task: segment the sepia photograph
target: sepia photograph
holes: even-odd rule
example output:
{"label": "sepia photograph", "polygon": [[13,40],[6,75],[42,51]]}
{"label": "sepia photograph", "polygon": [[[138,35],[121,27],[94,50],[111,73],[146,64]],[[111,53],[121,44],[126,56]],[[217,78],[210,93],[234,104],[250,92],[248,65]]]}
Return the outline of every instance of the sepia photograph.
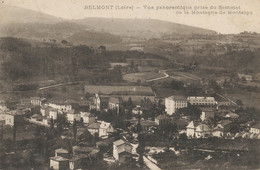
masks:
{"label": "sepia photograph", "polygon": [[260,168],[260,0],[75,0],[0,0],[0,170],[223,170],[256,170]]}

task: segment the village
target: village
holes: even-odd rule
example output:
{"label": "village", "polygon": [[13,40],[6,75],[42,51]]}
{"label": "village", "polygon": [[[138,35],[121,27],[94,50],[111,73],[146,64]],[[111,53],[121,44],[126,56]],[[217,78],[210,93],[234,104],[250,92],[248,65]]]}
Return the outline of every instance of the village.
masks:
{"label": "village", "polygon": [[[203,151],[210,151],[203,159],[210,160],[214,154],[212,152],[222,151],[227,152],[236,151],[238,156],[239,155],[249,151],[246,145],[234,145],[234,141],[239,143],[242,140],[259,142],[260,136],[260,124],[254,117],[250,117],[243,110],[241,105],[221,95],[217,97],[207,96],[194,96],[172,95],[165,98],[157,97],[155,92],[149,86],[107,86],[85,85],[83,96],[78,101],[70,99],[59,99],[55,100],[36,96],[23,99],[17,104],[15,111],[7,107],[5,101],[1,101],[1,110],[0,114],[1,128],[1,140],[4,146],[7,138],[6,129],[12,129],[11,144],[9,151],[7,149],[3,155],[8,155],[4,161],[12,160],[15,152],[27,152],[30,150],[38,150],[39,156],[44,154],[44,160],[48,159],[47,164],[38,162],[36,160],[32,161],[35,154],[30,153],[31,167],[37,167],[37,164],[47,166],[52,169],[83,169],[98,165],[102,167],[121,167],[134,168],[163,169],[157,156],[159,154],[171,152],[173,155],[177,156],[189,151],[189,147],[198,152]],[[204,140],[200,143],[208,142],[207,140],[220,140],[225,143],[226,142],[225,146],[189,145],[186,143],[197,139]],[[34,133],[31,138],[24,133],[19,137],[19,128],[29,131],[34,128]],[[37,145],[30,149],[29,141],[36,138],[39,140]],[[50,145],[50,140],[55,145]]]}
{"label": "village", "polygon": [[[241,23],[239,18],[230,21],[224,15],[253,15],[258,18],[257,11],[253,2],[231,6],[225,2],[210,6],[199,1],[194,4],[177,4],[173,1],[166,4],[162,1],[155,4],[146,2],[135,5],[117,3],[112,5],[93,2],[89,4],[74,2],[29,3],[23,1],[22,3],[2,1],[0,8],[1,23],[0,30],[0,169],[18,170],[22,169],[41,170],[104,170],[142,170],[235,169],[239,170],[250,169],[260,169],[260,68],[260,35],[257,28],[259,24],[250,19],[248,24]],[[212,20],[204,20],[201,14],[207,14]],[[218,14],[217,7],[221,10]]]}

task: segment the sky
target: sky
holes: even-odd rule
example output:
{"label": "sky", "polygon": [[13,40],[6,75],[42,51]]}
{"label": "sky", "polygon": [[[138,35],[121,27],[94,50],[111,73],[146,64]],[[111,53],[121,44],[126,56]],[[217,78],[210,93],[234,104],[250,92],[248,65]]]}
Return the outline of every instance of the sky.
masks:
{"label": "sky", "polygon": [[[225,34],[226,33],[238,33],[243,31],[260,32],[260,0],[0,0],[3,3],[9,5],[33,10],[59,17],[66,19],[79,19],[89,17],[123,18],[153,19],[157,19],[167,21],[209,29]],[[248,12],[248,15],[237,13],[239,14],[227,14],[228,10],[224,10],[226,14],[203,15],[201,14],[191,14],[195,7],[199,8],[198,12],[209,11],[212,6],[217,8],[212,10],[220,13],[219,6],[234,6],[238,8],[236,11]],[[183,10],[180,10],[183,14],[176,14],[177,10],[156,10],[156,7],[171,6],[181,6],[179,5],[191,7],[193,8],[190,10],[185,10],[190,13],[185,15]],[[84,9],[86,6],[97,7],[97,5],[108,5],[113,6],[113,9],[95,10],[97,9]],[[133,9],[122,9],[116,10],[117,5],[126,7],[127,6],[133,7]],[[155,7],[153,9],[148,9],[143,6]]]}

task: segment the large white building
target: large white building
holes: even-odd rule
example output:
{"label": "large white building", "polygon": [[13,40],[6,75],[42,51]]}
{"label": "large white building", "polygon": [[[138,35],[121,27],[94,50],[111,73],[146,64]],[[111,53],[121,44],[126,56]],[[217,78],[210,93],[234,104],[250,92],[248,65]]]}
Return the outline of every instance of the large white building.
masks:
{"label": "large white building", "polygon": [[57,103],[51,102],[53,103],[50,103],[47,105],[53,108],[58,110],[58,112],[62,113],[63,112],[67,113],[68,111],[72,110],[72,105],[70,104],[65,104]]}
{"label": "large white building", "polygon": [[260,124],[258,124],[256,125],[251,127],[250,129],[250,133],[259,134],[260,134]]}
{"label": "large white building", "polygon": [[165,99],[165,110],[169,116],[170,115],[171,115],[178,109],[187,107],[187,99],[185,97],[181,96],[171,96],[166,98]]}
{"label": "large white building", "polygon": [[188,102],[192,105],[216,105],[217,103],[214,97],[207,97],[195,96],[191,96],[187,98]]}

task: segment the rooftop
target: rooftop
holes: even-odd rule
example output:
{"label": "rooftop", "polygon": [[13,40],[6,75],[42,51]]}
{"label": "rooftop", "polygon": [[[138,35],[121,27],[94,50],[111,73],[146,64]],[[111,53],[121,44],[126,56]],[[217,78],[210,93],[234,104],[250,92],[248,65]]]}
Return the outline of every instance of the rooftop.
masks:
{"label": "rooftop", "polygon": [[42,101],[46,99],[47,98],[36,97],[32,97],[29,99],[34,100],[41,100]]}
{"label": "rooftop", "polygon": [[190,96],[186,99],[189,100],[215,100],[215,98],[214,97],[210,97],[196,96]]}
{"label": "rooftop", "polygon": [[260,124],[256,124],[251,127],[253,128],[260,129]]}
{"label": "rooftop", "polygon": [[122,98],[118,97],[110,97],[109,100],[110,103],[120,104],[122,102]]}
{"label": "rooftop", "polygon": [[148,120],[143,120],[139,123],[143,126],[158,126],[154,121]]}
{"label": "rooftop", "polygon": [[94,149],[97,150],[95,147],[86,147],[74,146],[73,149],[74,152],[80,152],[91,153]]}
{"label": "rooftop", "polygon": [[107,129],[110,125],[111,127],[111,123],[106,122],[102,121],[100,125],[100,128],[105,129]]}
{"label": "rooftop", "polygon": [[50,159],[56,161],[60,162],[63,161],[68,161],[68,159],[60,156],[56,156],[58,157],[50,157]]}
{"label": "rooftop", "polygon": [[187,101],[187,99],[183,96],[181,96],[177,95],[179,96],[175,95],[173,96],[169,96],[168,99],[173,100],[177,101],[175,100],[180,101]]}
{"label": "rooftop", "polygon": [[161,120],[170,119],[168,116],[164,115],[160,115],[155,118]]}
{"label": "rooftop", "polygon": [[153,95],[153,92],[151,88],[147,86],[102,86],[90,85],[86,85],[85,88],[85,93],[95,94],[99,93],[106,94],[112,94],[117,95],[115,94],[123,95],[121,94],[128,95],[126,94],[131,95],[133,94],[138,95],[142,94]]}
{"label": "rooftop", "polygon": [[58,153],[69,153],[66,149],[60,148],[58,149],[56,149],[55,152]]}
{"label": "rooftop", "polygon": [[80,112],[82,116],[89,117],[90,116],[94,116],[92,113],[88,112]]}
{"label": "rooftop", "polygon": [[100,123],[93,123],[91,124],[86,128],[91,129],[99,129],[100,125]]}
{"label": "rooftop", "polygon": [[119,140],[118,140],[112,143],[116,146],[119,146],[126,143],[126,142],[121,139]]}
{"label": "rooftop", "polygon": [[70,110],[66,113],[69,114],[81,114],[79,112],[74,110],[74,109]]}
{"label": "rooftop", "polygon": [[196,127],[196,131],[201,132],[210,131],[210,128],[205,124],[201,124]]}

